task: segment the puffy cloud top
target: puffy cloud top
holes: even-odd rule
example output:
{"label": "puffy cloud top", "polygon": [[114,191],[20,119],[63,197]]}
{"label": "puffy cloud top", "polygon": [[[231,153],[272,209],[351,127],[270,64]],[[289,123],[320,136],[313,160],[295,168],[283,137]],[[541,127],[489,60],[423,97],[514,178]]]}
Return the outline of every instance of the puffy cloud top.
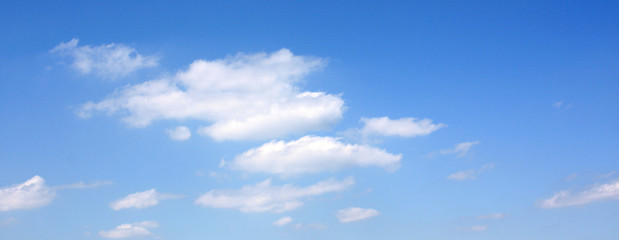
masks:
{"label": "puffy cloud top", "polygon": [[296,85],[305,75],[322,67],[326,63],[323,59],[293,55],[289,50],[283,49],[271,54],[260,53],[251,55],[240,54],[232,57],[212,61],[198,60],[191,64],[187,70],[178,73],[172,77],[153,80],[121,88],[100,102],[90,102],[83,105],[79,112],[81,117],[88,117],[94,112],[118,113],[123,115],[123,121],[134,127],[144,127],[159,119],[197,119],[213,124],[199,128],[198,132],[219,140],[266,139],[328,128],[331,124],[341,119],[345,103],[339,96],[320,92],[301,91]]}

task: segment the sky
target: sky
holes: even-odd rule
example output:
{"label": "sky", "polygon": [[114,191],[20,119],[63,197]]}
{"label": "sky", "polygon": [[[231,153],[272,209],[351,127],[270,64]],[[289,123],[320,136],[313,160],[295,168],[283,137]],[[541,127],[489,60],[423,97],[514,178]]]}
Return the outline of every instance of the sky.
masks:
{"label": "sky", "polygon": [[1,1],[0,12],[0,239],[430,239],[619,239],[619,4],[612,1],[310,1],[306,2],[270,1]]}

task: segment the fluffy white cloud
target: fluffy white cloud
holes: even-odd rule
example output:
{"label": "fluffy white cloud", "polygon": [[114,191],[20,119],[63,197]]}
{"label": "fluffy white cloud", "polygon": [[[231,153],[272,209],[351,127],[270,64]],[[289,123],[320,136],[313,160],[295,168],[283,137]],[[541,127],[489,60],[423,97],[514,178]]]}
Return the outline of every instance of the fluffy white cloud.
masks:
{"label": "fluffy white cloud", "polygon": [[476,179],[477,175],[485,171],[493,168],[495,166],[492,164],[487,164],[478,169],[473,169],[462,171],[457,172],[452,174],[447,177],[447,179],[452,180],[460,180],[458,181],[467,180],[472,180]]}
{"label": "fluffy white cloud", "polygon": [[273,225],[278,226],[283,226],[292,222],[293,219],[292,218],[287,216],[288,217],[283,217],[279,219],[274,222],[273,221]]}
{"label": "fluffy white cloud", "polygon": [[439,151],[440,154],[456,154],[461,157],[465,156],[471,148],[471,147],[480,143],[480,141],[475,141],[473,142],[463,142],[455,145],[454,148],[450,149],[444,149]]}
{"label": "fluffy white cloud", "polygon": [[589,203],[606,200],[619,200],[619,180],[613,182],[605,184],[597,185],[591,187],[587,189],[577,193],[573,193],[568,190],[561,191],[555,194],[550,198],[546,199],[541,202],[539,206],[542,208],[553,208],[587,204]]}
{"label": "fluffy white cloud", "polygon": [[5,211],[21,209],[30,209],[44,206],[50,203],[55,196],[55,191],[46,186],[44,179],[39,176],[35,176],[23,183],[8,187],[0,188],[0,211]]}
{"label": "fluffy white cloud", "polygon": [[212,124],[200,128],[197,132],[219,140],[266,139],[316,130],[326,129],[341,118],[345,103],[339,96],[320,92],[303,92],[296,85],[305,75],[322,67],[326,61],[321,59],[293,55],[287,48],[270,54],[239,55],[212,61],[199,60],[192,63],[187,70],[179,72],[175,76],[149,81],[119,89],[100,102],[90,102],[83,105],[78,114],[83,117],[88,117],[94,112],[118,113],[124,116],[123,120],[133,127],[147,127],[152,121],[160,119],[198,119]]}
{"label": "fluffy white cloud", "polygon": [[332,137],[305,136],[297,140],[288,142],[280,141],[272,141],[257,148],[251,149],[235,157],[233,161],[224,164],[231,168],[251,172],[262,172],[279,175],[284,177],[301,174],[314,173],[326,171],[333,171],[348,167],[356,167],[377,166],[390,170],[394,170],[398,168],[400,163],[401,154],[396,155],[388,153],[384,150],[365,145],[345,144]]}
{"label": "fluffy white cloud", "polygon": [[158,65],[158,57],[152,56],[143,56],[137,53],[136,49],[120,44],[111,44],[96,46],[78,46],[79,39],[74,39],[65,43],[61,43],[51,50],[52,53],[57,53],[61,55],[70,55],[73,59],[72,67],[83,74],[88,74],[93,73],[101,77],[108,78],[114,78],[123,77],[141,68],[153,67]]}
{"label": "fluffy white cloud", "polygon": [[427,135],[447,125],[443,124],[435,124],[429,119],[403,118],[393,120],[387,117],[381,117],[379,118],[362,118],[361,121],[366,125],[360,130],[363,135],[378,135],[389,136],[412,137]]}
{"label": "fluffy white cloud", "polygon": [[106,238],[117,239],[124,238],[141,237],[153,235],[148,229],[153,228],[157,228],[159,223],[152,221],[144,221],[142,222],[138,222],[130,224],[123,224],[118,226],[111,230],[107,231],[100,231],[99,234],[101,237]]}
{"label": "fluffy white cloud", "polygon": [[118,210],[126,208],[136,208],[140,209],[142,208],[146,208],[158,205],[161,200],[181,198],[181,195],[166,194],[158,193],[155,189],[151,189],[146,191],[134,193],[127,196],[111,203],[110,207],[115,210]]}
{"label": "fluffy white cloud", "polygon": [[272,186],[270,178],[254,185],[245,186],[238,190],[212,190],[201,196],[194,203],[205,207],[220,208],[230,208],[237,209],[243,212],[283,212],[295,209],[301,206],[303,198],[333,192],[338,192],[343,190],[354,184],[354,178],[350,177],[341,181],[333,180],[333,179],[322,181],[306,187],[298,187],[290,184],[286,184],[281,186]]}
{"label": "fluffy white cloud", "polygon": [[344,223],[357,221],[362,220],[373,217],[379,215],[379,212],[371,208],[367,209],[355,207],[352,207],[348,208],[342,209],[337,212],[337,217],[339,221]]}
{"label": "fluffy white cloud", "polygon": [[167,129],[166,132],[172,140],[180,141],[189,139],[191,136],[191,132],[188,127],[183,126],[179,126],[173,129]]}

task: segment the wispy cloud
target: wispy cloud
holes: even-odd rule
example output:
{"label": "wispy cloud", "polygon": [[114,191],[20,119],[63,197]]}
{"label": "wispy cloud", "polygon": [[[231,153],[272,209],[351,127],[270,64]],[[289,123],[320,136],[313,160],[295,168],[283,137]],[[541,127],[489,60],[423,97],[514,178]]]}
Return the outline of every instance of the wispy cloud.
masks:
{"label": "wispy cloud", "polygon": [[200,127],[197,133],[219,140],[270,139],[310,131],[326,129],[341,118],[344,108],[344,101],[339,96],[320,92],[301,91],[298,83],[308,74],[321,68],[327,62],[319,58],[295,56],[286,48],[270,54],[262,53],[247,55],[241,54],[223,59],[210,61],[198,60],[191,64],[187,70],[181,71],[171,77],[167,77],[121,88],[100,102],[90,102],[83,105],[77,113],[83,117],[90,117],[93,112],[118,113],[123,115],[123,121],[134,127],[146,127],[156,120],[164,119],[173,120],[193,119],[200,120],[210,125]]}
{"label": "wispy cloud", "polygon": [[126,76],[133,72],[143,68],[153,67],[158,65],[159,58],[155,56],[142,56],[133,48],[120,44],[108,44],[97,46],[78,46],[79,39],[74,39],[65,43],[61,43],[51,50],[52,53],[71,56],[73,59],[72,67],[79,72],[83,74],[94,74],[100,77],[112,79]]}
{"label": "wispy cloud", "polygon": [[296,175],[338,170],[349,167],[358,167],[377,166],[390,170],[394,170],[398,168],[400,163],[401,155],[390,154],[384,150],[365,145],[347,144],[340,142],[337,138],[329,137],[306,136],[297,140],[288,142],[280,141],[272,141],[257,148],[251,149],[235,157],[233,161],[224,163],[228,167],[249,172],[262,172],[279,175],[284,177]]}
{"label": "wispy cloud", "polygon": [[559,192],[555,194],[551,197],[540,202],[538,206],[542,208],[554,208],[571,206],[582,205],[600,201],[609,200],[619,200],[619,179],[609,183],[599,185],[595,185],[588,188],[579,192],[573,193],[569,190],[564,190]]}
{"label": "wispy cloud", "polygon": [[391,119],[388,117],[381,117],[377,118],[360,118],[364,125],[360,130],[361,134],[366,135],[396,136],[403,137],[413,137],[427,135],[439,129],[448,126],[441,123],[435,124],[429,119],[404,118],[396,119]]}
{"label": "wispy cloud", "polygon": [[45,184],[45,180],[37,175],[25,182],[8,187],[0,188],[0,211],[6,211],[22,209],[33,209],[47,205],[55,198],[57,190],[68,189],[89,189],[111,184],[111,181],[99,181],[88,184],[81,182],[66,185],[54,186],[50,187]]}
{"label": "wispy cloud", "polygon": [[491,213],[493,214],[481,215],[476,217],[476,219],[485,220],[497,219],[501,219],[505,217],[506,215],[502,213]]}
{"label": "wispy cloud", "polygon": [[96,181],[96,182],[85,184],[87,183],[81,182],[65,185],[55,186],[54,189],[90,189],[99,187],[113,184],[113,182],[111,181]]}
{"label": "wispy cloud", "polygon": [[288,217],[283,217],[279,219],[274,222],[273,221],[273,225],[278,226],[283,226],[288,224],[292,222],[294,220],[291,217],[287,216]]}
{"label": "wispy cloud", "polygon": [[110,206],[112,209],[117,210],[128,208],[136,208],[140,209],[142,208],[146,208],[158,205],[161,200],[171,199],[175,199],[183,197],[182,195],[166,194],[156,192],[156,189],[151,189],[146,191],[134,193],[127,196],[111,203]]}
{"label": "wispy cloud", "polygon": [[9,217],[11,218],[0,219],[0,228],[9,226],[15,224],[20,223],[20,220],[19,220],[14,217]]}
{"label": "wispy cloud", "polygon": [[50,203],[56,195],[54,190],[45,185],[45,180],[39,176],[35,176],[23,183],[8,187],[0,188],[0,211],[5,211],[21,209],[30,209],[44,206]]}
{"label": "wispy cloud", "polygon": [[181,141],[189,139],[191,136],[191,132],[188,127],[184,126],[179,126],[173,129],[167,129],[166,132],[168,135],[172,140]]}
{"label": "wispy cloud", "polygon": [[[455,154],[458,156],[462,157],[468,154],[469,150],[475,145],[479,144],[481,142],[479,141],[475,141],[471,142],[464,142],[457,144],[451,149],[447,149],[439,150],[438,153],[443,155],[450,154]],[[436,153],[432,153],[431,155],[435,154]]]}
{"label": "wispy cloud", "polygon": [[460,227],[459,227],[454,230],[459,231],[475,231],[480,232],[478,231],[483,231],[487,230],[487,226],[485,225],[476,225],[474,226],[464,228]]}
{"label": "wispy cloud", "polygon": [[99,235],[104,238],[116,239],[125,238],[131,238],[138,237],[153,236],[153,234],[147,229],[156,228],[159,226],[157,222],[153,221],[142,221],[144,222],[139,222],[128,224],[123,224],[118,226],[111,230],[107,231],[99,231]]}
{"label": "wispy cloud", "polygon": [[369,208],[367,209],[356,207],[349,207],[351,208],[347,208],[339,210],[336,215],[339,221],[343,223],[353,222],[362,220],[374,217],[379,215],[379,212],[377,210]]}
{"label": "wispy cloud", "polygon": [[270,179],[264,181],[253,185],[249,185],[237,190],[212,190],[201,196],[194,203],[205,207],[220,208],[228,208],[237,209],[243,212],[283,212],[295,209],[303,205],[303,198],[320,195],[327,193],[341,191],[353,185],[354,181],[351,176],[342,181],[333,180],[333,179],[322,181],[310,186],[304,187],[299,187],[289,184],[278,186],[272,186]]}
{"label": "wispy cloud", "polygon": [[460,180],[458,181],[467,180],[473,180],[477,178],[477,175],[483,173],[483,172],[493,168],[495,164],[487,164],[478,169],[473,169],[462,171],[457,172],[452,174],[447,177],[447,179],[452,180]]}

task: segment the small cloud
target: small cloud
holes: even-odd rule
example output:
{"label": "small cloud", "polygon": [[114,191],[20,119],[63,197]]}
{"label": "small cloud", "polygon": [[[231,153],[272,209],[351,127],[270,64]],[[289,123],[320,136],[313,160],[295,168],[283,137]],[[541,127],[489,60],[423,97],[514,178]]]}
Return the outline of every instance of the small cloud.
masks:
{"label": "small cloud", "polygon": [[484,220],[493,219],[501,219],[505,217],[506,215],[502,213],[491,213],[493,214],[481,215],[476,217],[476,219]]}
{"label": "small cloud", "polygon": [[323,230],[327,228],[327,225],[319,223],[297,223],[294,227],[299,230],[307,229],[316,230]]}
{"label": "small cloud", "polygon": [[379,212],[371,208],[367,209],[355,207],[352,207],[348,208],[342,209],[337,212],[337,217],[340,222],[344,223],[358,221],[374,217],[379,215]]}
{"label": "small cloud", "polygon": [[568,105],[567,103],[566,105],[564,101],[557,101],[553,103],[552,106],[557,109],[566,110],[572,107],[572,105],[570,104]]}
{"label": "small cloud", "polygon": [[167,129],[166,132],[172,140],[181,141],[189,139],[191,136],[191,132],[188,127],[183,126],[179,126],[173,129]]}
{"label": "small cloud", "polygon": [[566,190],[560,191],[551,197],[540,202],[538,206],[541,208],[554,208],[572,206],[589,204],[590,203],[607,200],[619,200],[619,180],[604,184],[592,186],[586,189],[576,193],[572,193],[570,190]]}
{"label": "small cloud", "polygon": [[483,225],[476,225],[471,227],[465,228],[463,228],[459,227],[454,230],[458,231],[477,231],[475,232],[483,231],[487,230],[487,226]]}
{"label": "small cloud", "polygon": [[572,173],[574,174],[571,174],[564,179],[564,181],[568,182],[571,181],[575,180],[578,176],[578,174],[576,173]]}
{"label": "small cloud", "polygon": [[50,203],[56,195],[54,189],[47,187],[43,178],[39,176],[35,176],[23,183],[8,187],[0,188],[0,211],[7,211],[21,209],[31,209],[44,206]]}
{"label": "small cloud", "polygon": [[118,226],[111,230],[107,231],[100,231],[99,234],[101,237],[106,238],[115,239],[126,238],[141,237],[150,236],[154,235],[147,229],[158,228],[158,223],[154,221],[144,221],[142,222],[138,222],[130,224],[123,224]]}
{"label": "small cloud", "polygon": [[155,189],[151,189],[143,192],[138,192],[127,196],[111,203],[110,207],[115,210],[120,210],[126,208],[138,208],[136,209],[146,208],[158,205],[160,200],[173,199],[177,199],[183,197],[180,195],[166,194],[158,193]]}
{"label": "small cloud", "polygon": [[49,52],[56,53],[62,56],[69,56],[73,58],[72,68],[83,74],[94,74],[102,78],[114,79],[127,76],[131,73],[143,68],[153,67],[158,65],[159,58],[155,56],[145,56],[141,55],[133,48],[120,44],[108,44],[97,46],[78,46],[79,40],[74,38],[70,41],[65,43],[61,43]]}
{"label": "small cloud", "polygon": [[472,147],[472,146],[476,145],[480,143],[480,141],[475,141],[473,142],[464,142],[457,144],[451,149],[447,149],[439,150],[438,154],[439,153],[443,155],[451,154],[455,154],[460,157],[466,156],[468,152]]}
{"label": "small cloud", "polygon": [[493,168],[495,164],[487,164],[478,169],[472,169],[464,171],[460,171],[452,174],[447,177],[447,179],[452,180],[456,180],[460,181],[465,180],[472,180],[476,179],[477,175],[485,171]]}
{"label": "small cloud", "polygon": [[273,225],[278,226],[283,226],[288,224],[292,222],[294,220],[291,217],[287,216],[288,217],[283,217],[279,219],[274,222],[273,221]]}
{"label": "small cloud", "polygon": [[396,119],[391,119],[388,117],[382,117],[378,118],[361,118],[361,122],[364,122],[364,126],[360,131],[363,136],[374,135],[387,136],[412,137],[427,135],[439,129],[448,126],[441,123],[435,124],[429,119],[404,118]]}
{"label": "small cloud", "polygon": [[283,212],[295,209],[303,205],[303,199],[308,197],[321,195],[326,193],[343,191],[354,184],[354,178],[350,177],[340,181],[331,179],[319,182],[313,185],[305,187],[299,187],[289,184],[278,186],[272,186],[270,178],[254,185],[245,186],[238,190],[212,190],[196,199],[195,203],[204,207],[237,209],[242,212],[248,213],[253,212]]}

